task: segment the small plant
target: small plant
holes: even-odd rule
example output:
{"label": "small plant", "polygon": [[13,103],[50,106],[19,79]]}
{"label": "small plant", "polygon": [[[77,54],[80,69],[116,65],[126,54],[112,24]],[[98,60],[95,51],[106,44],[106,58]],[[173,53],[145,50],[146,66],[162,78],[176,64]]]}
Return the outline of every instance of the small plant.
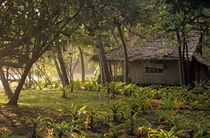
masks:
{"label": "small plant", "polygon": [[169,110],[171,111],[167,110],[161,111],[163,110],[159,111],[157,111],[159,115],[158,123],[160,124],[164,124],[170,127],[175,125],[176,117],[178,118],[178,117],[177,113],[173,110]]}
{"label": "small plant", "polygon": [[88,81],[83,84],[82,83],[82,88],[86,91],[99,91],[100,90],[100,86],[94,81],[92,80],[90,80]]}
{"label": "small plant", "polygon": [[117,122],[116,123],[120,121],[121,118],[123,118],[123,112],[121,111],[122,107],[122,105],[117,103],[113,103],[115,104],[108,104],[108,107],[111,112],[112,116],[112,118],[113,122]]}
{"label": "small plant", "polygon": [[71,91],[70,90],[70,85],[66,85],[65,87],[61,88],[62,93],[63,91],[62,98],[66,98],[67,96],[67,92]]}
{"label": "small plant", "polygon": [[85,126],[86,129],[90,127],[90,128],[94,128],[95,121],[94,120],[95,116],[96,116],[99,109],[97,109],[99,108],[95,109],[91,107],[88,107],[87,110],[87,114],[85,123],[86,127]]}
{"label": "small plant", "polygon": [[147,86],[149,87],[138,87],[138,90],[133,94],[135,98],[136,97],[140,97],[145,96],[149,98],[160,99],[161,97],[161,91],[155,89],[151,86]]}
{"label": "small plant", "polygon": [[173,126],[169,131],[165,130],[162,129],[162,126],[159,126],[159,127],[155,129],[151,128],[149,128],[142,126],[144,127],[139,127],[139,133],[141,137],[144,131],[145,132],[147,133],[147,137],[151,137],[166,138],[179,138],[175,135],[178,135],[184,133],[184,131],[182,130],[176,131],[176,126]]}
{"label": "small plant", "polygon": [[180,134],[184,131],[180,131],[176,132],[176,126],[172,127],[169,131],[164,130],[160,128],[161,129],[157,128],[159,129],[149,129],[148,131],[148,135],[151,136],[156,136],[160,138],[179,138],[175,135],[178,134]]}
{"label": "small plant", "polygon": [[129,84],[124,86],[122,91],[123,95],[128,96],[133,96],[135,92],[138,92],[139,87],[137,85],[133,84]]}
{"label": "small plant", "polygon": [[164,101],[162,102],[160,106],[162,107],[160,108],[163,108],[167,110],[171,110],[172,109],[184,107],[184,103],[181,101],[179,101],[176,97],[175,99],[171,93],[166,93],[166,96],[164,97]]}
{"label": "small plant", "polygon": [[137,113],[132,116],[130,115],[126,117],[125,125],[129,128],[129,135],[134,136],[135,134],[135,130],[138,125],[140,121],[140,119]]}
{"label": "small plant", "polygon": [[107,133],[108,136],[112,136],[114,138],[118,138],[118,137],[123,131],[124,125],[123,124],[119,124],[109,123],[110,129],[109,128],[109,133]]}
{"label": "small plant", "polygon": [[152,102],[151,99],[143,95],[141,97],[133,98],[134,97],[126,98],[125,102],[126,100],[127,105],[129,105],[129,109],[131,110],[130,113],[131,111],[131,116],[135,114],[136,113],[142,113],[140,112],[146,113],[146,110],[150,108],[151,110],[152,106]]}
{"label": "small plant", "polygon": [[70,122],[66,123],[68,122],[54,123],[48,122],[53,131],[53,134],[57,136],[59,138],[61,138],[65,136],[72,137],[75,135],[77,135],[76,131],[77,132],[80,132],[81,127],[82,126],[78,125],[78,121],[72,121],[74,122]]}
{"label": "small plant", "polygon": [[32,126],[33,130],[31,138],[32,137],[33,138],[37,138],[38,137],[40,132],[43,128],[43,127],[46,123],[46,120],[50,119],[45,117],[40,116],[36,118],[28,117],[24,118],[25,121],[26,119],[26,124],[30,124],[28,125]]}
{"label": "small plant", "polygon": [[116,93],[117,94],[120,94],[122,90],[124,85],[125,85],[125,83],[119,82],[110,82],[108,88],[109,86],[111,97],[115,98]]}
{"label": "small plant", "polygon": [[69,109],[65,107],[63,108],[65,113],[69,115],[70,116],[72,121],[74,121],[79,120],[82,115],[87,113],[86,112],[87,105],[81,106],[83,107],[78,107],[76,104],[72,103],[70,107],[69,108]]}
{"label": "small plant", "polygon": [[82,82],[80,79],[75,79],[74,82],[74,89],[77,90],[81,90]]}
{"label": "small plant", "polygon": [[187,112],[182,116],[185,116],[181,118],[183,118],[180,122],[182,123],[177,123],[177,126],[181,129],[186,131],[188,135],[185,137],[208,137],[209,135],[209,127],[210,121],[208,117],[209,116],[207,116],[201,112],[200,113],[196,111],[197,112],[189,112],[191,111]]}

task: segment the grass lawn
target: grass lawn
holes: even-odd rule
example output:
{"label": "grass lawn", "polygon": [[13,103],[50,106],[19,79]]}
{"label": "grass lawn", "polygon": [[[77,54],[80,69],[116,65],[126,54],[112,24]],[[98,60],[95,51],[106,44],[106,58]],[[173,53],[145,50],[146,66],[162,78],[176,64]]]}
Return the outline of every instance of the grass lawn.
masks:
{"label": "grass lawn", "polygon": [[[107,103],[105,102],[109,102],[110,98],[105,95],[107,94],[103,93],[93,92],[77,91],[73,93],[69,93],[67,94],[67,98],[61,98],[62,96],[62,92],[59,90],[25,90],[27,91],[22,91],[20,97],[19,101],[19,105],[26,105],[34,107],[44,107],[59,108],[62,106],[67,106],[73,103],[77,104],[78,106],[87,105],[93,106],[97,106]],[[7,100],[7,98],[3,92],[1,92],[0,95],[0,104],[6,104]]]}
{"label": "grass lawn", "polygon": [[[58,90],[27,90],[21,92],[19,102],[18,100],[19,105],[26,105],[34,107],[46,107],[59,108],[62,106],[67,106],[71,104],[72,103],[78,104],[80,106],[84,105],[88,105],[97,106],[103,104],[109,100],[106,95],[105,93],[89,92],[81,91],[77,91],[73,93],[68,93],[67,98],[62,98],[62,92]],[[7,98],[4,93],[5,92],[1,92],[0,95],[0,104],[6,104],[7,100]]]}

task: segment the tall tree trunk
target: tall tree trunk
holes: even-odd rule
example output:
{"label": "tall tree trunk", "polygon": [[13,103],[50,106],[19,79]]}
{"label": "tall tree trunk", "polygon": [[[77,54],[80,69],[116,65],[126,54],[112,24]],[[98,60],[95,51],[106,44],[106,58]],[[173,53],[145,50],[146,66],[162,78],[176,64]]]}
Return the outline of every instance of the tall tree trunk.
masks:
{"label": "tall tree trunk", "polygon": [[183,56],[185,60],[185,54],[186,52],[186,62],[183,63],[186,63],[184,67],[186,67],[186,75],[185,79],[186,77],[185,81],[186,79],[186,84],[189,84],[190,82],[190,73],[189,58],[188,47],[186,37],[186,35],[183,31],[183,47],[186,47],[184,48],[185,50],[184,56]]}
{"label": "tall tree trunk", "polygon": [[82,81],[84,84],[85,80],[85,73],[84,60],[83,52],[81,47],[78,47],[78,48],[80,55],[81,64],[82,72]]}
{"label": "tall tree trunk", "polygon": [[6,80],[4,72],[2,67],[0,67],[0,76],[2,84],[5,90],[5,93],[10,101],[11,97],[12,99],[13,93],[11,89],[7,80]]}
{"label": "tall tree trunk", "polygon": [[7,104],[8,105],[15,105],[16,107],[18,100],[19,96],[22,88],[24,84],[29,72],[30,72],[31,66],[32,68],[33,63],[29,63],[25,68],[25,69],[22,75],[19,83],[15,90],[15,91],[12,97]]}
{"label": "tall tree trunk", "polygon": [[63,59],[63,56],[61,52],[61,48],[59,46],[58,48],[58,59],[62,73],[63,79],[64,77],[64,86],[65,86],[69,85],[69,81],[66,70],[65,63]]}
{"label": "tall tree trunk", "polygon": [[129,70],[128,63],[129,63],[127,51],[127,47],[125,41],[124,36],[122,32],[121,27],[119,24],[118,26],[117,26],[120,37],[122,44],[124,52],[124,73],[123,74],[124,78],[124,82],[128,82],[128,76]]}
{"label": "tall tree trunk", "polygon": [[28,75],[28,79],[29,83],[28,81],[28,87],[29,89],[32,88],[32,72],[30,71]]}
{"label": "tall tree trunk", "polygon": [[183,65],[182,52],[181,47],[182,49],[182,43],[180,35],[180,33],[178,30],[176,33],[178,44],[178,58],[179,72],[180,84],[183,85],[184,83],[184,70]]}
{"label": "tall tree trunk", "polygon": [[[102,41],[100,37],[98,37],[98,44],[96,46],[97,51],[99,59],[99,62],[102,68],[102,70],[103,72],[106,85],[108,85],[109,82],[110,84],[111,80],[110,75],[107,62],[105,54],[105,50],[104,50]],[[107,88],[107,93],[108,93],[110,92],[108,87],[107,86],[108,90]]]}
{"label": "tall tree trunk", "polygon": [[53,48],[52,53],[52,55],[54,63],[56,67],[56,72],[57,70],[58,75],[63,86],[65,85],[65,82],[60,69],[57,59],[55,55],[55,51]]}
{"label": "tall tree trunk", "polygon": [[104,71],[100,61],[99,62],[100,75],[100,79],[99,77],[100,81],[100,84],[105,85],[105,82]]}
{"label": "tall tree trunk", "polygon": [[108,65],[110,74],[111,80],[113,77],[112,64],[110,62]]}

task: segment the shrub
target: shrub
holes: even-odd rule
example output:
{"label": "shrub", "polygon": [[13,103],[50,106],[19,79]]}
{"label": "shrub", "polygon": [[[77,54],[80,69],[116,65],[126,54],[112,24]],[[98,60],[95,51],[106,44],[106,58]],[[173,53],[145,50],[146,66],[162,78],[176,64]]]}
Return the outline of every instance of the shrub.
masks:
{"label": "shrub", "polygon": [[142,112],[145,113],[147,109],[152,108],[152,100],[144,95],[143,95],[140,97],[133,98],[133,97],[130,98],[126,98],[125,101],[129,107],[132,116],[133,115],[136,113],[140,113],[139,114]]}
{"label": "shrub", "polygon": [[127,84],[129,85],[125,85],[122,89],[122,91],[123,95],[128,96],[133,96],[134,94],[135,93],[139,91],[139,87],[135,84]]}
{"label": "shrub", "polygon": [[86,112],[87,105],[81,106],[83,107],[78,107],[76,104],[72,103],[69,108],[63,107],[64,113],[71,117],[71,121],[81,120],[81,117],[85,117],[83,116],[87,113]]}
{"label": "shrub", "polygon": [[122,82],[110,82],[109,85],[110,92],[112,97],[115,97],[116,94],[120,94],[122,92],[123,88],[123,86],[126,84]]}
{"label": "shrub", "polygon": [[82,81],[79,79],[75,79],[74,82],[74,89],[77,90],[81,90],[82,88]]}
{"label": "shrub", "polygon": [[62,138],[64,136],[71,137],[75,137],[75,135],[79,135],[75,132],[80,132],[81,128],[81,125],[78,124],[78,121],[76,121],[68,122],[68,123],[64,121],[65,122],[58,123],[56,123],[52,122],[54,123],[49,122],[50,127],[52,128],[53,134],[60,138]]}
{"label": "shrub", "polygon": [[89,80],[91,81],[88,81],[83,84],[82,85],[82,89],[84,89],[86,91],[100,91],[100,87],[102,86],[98,85],[95,81]]}
{"label": "shrub", "polygon": [[122,104],[114,103],[109,104],[107,105],[109,110],[108,113],[109,111],[109,115],[110,113],[112,117],[111,117],[113,122],[117,122],[116,123],[120,121],[123,117],[122,106]]}
{"label": "shrub", "polygon": [[166,138],[179,138],[175,135],[183,133],[182,129],[181,131],[177,131],[176,128],[176,126],[174,126],[168,131],[163,129],[162,126],[160,126],[155,129],[151,128],[141,127],[139,129],[140,133],[144,133],[142,132],[145,131],[147,132],[147,136],[150,137]]}
{"label": "shrub", "polygon": [[45,117],[40,116],[36,118],[28,117],[27,117],[23,119],[27,122],[25,123],[30,125],[31,126],[32,126],[33,129],[32,136],[30,137],[34,138],[38,137],[40,132],[43,128],[43,127],[46,123],[46,120],[50,119]]}

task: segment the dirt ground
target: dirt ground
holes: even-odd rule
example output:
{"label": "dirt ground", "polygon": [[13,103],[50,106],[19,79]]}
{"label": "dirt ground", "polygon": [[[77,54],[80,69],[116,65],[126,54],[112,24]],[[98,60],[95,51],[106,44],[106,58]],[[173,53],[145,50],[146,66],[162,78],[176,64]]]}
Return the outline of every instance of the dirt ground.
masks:
{"label": "dirt ground", "polygon": [[[60,120],[59,116],[56,115],[61,113],[60,112],[53,109],[38,107],[33,107],[33,108],[28,106],[14,107],[10,106],[0,105],[0,132],[4,132],[6,131],[12,134],[12,135],[16,135],[20,136],[31,137],[29,136],[32,132],[32,126],[28,125],[27,124],[24,118],[26,117],[35,118],[41,115],[42,116],[44,116],[56,119],[56,120]],[[47,133],[48,132],[42,133],[43,137],[49,137]]]}

